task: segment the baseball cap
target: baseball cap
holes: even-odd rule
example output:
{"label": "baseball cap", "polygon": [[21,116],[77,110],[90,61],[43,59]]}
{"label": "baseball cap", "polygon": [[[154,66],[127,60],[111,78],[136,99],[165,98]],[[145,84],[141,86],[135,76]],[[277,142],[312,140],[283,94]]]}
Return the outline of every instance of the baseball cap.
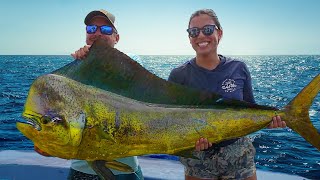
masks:
{"label": "baseball cap", "polygon": [[114,26],[115,20],[115,16],[109,12],[105,10],[101,9],[100,10],[96,10],[92,11],[89,13],[88,14],[85,18],[84,23],[87,25],[89,25],[91,19],[96,16],[102,16],[106,18],[116,30],[115,24]]}

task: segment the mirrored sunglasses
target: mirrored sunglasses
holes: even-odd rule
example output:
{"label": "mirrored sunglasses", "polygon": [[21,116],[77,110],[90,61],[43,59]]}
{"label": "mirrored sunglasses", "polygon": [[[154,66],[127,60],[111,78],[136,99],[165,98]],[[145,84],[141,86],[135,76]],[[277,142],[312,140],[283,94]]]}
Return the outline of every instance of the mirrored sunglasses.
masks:
{"label": "mirrored sunglasses", "polygon": [[101,34],[107,35],[111,35],[115,32],[113,27],[111,26],[105,25],[101,26],[93,25],[87,25],[86,28],[86,32],[89,34],[94,34],[98,29],[99,27],[100,29]]}
{"label": "mirrored sunglasses", "polygon": [[190,37],[194,38],[198,36],[199,36],[200,32],[201,31],[205,36],[209,36],[213,34],[215,29],[217,29],[219,28],[215,25],[205,25],[205,26],[201,28],[195,27],[194,27],[187,29],[187,31]]}

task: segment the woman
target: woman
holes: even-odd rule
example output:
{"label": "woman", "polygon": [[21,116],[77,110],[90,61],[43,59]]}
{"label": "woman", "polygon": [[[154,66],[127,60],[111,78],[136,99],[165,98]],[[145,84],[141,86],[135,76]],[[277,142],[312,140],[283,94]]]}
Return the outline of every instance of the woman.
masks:
{"label": "woman", "polygon": [[[174,82],[195,88],[202,89],[217,93],[225,97],[255,103],[252,91],[251,78],[249,71],[243,62],[223,56],[218,54],[217,49],[223,35],[223,31],[220,23],[214,11],[210,9],[204,9],[197,11],[191,15],[187,31],[189,35],[190,44],[191,44],[196,53],[196,57],[177,68],[173,69],[169,76],[169,80]],[[225,141],[218,144],[213,145],[204,138],[199,139],[196,143],[196,150],[195,154],[200,160],[194,159],[181,158],[180,161],[185,167],[185,178],[191,180],[199,179],[203,178],[208,179],[245,179],[252,180],[256,179],[256,170],[254,161],[255,151],[251,141],[247,136],[242,138]],[[285,122],[278,116],[274,116],[269,128],[282,127],[286,126]]]}

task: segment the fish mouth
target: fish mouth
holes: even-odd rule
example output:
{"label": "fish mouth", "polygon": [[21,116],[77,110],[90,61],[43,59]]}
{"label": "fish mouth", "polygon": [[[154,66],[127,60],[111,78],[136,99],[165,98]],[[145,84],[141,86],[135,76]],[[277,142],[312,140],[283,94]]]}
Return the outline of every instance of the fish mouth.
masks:
{"label": "fish mouth", "polygon": [[22,122],[20,122],[20,123],[26,124],[31,126],[38,131],[41,131],[41,126],[39,122],[40,116],[28,113],[23,113],[22,117],[26,120]]}

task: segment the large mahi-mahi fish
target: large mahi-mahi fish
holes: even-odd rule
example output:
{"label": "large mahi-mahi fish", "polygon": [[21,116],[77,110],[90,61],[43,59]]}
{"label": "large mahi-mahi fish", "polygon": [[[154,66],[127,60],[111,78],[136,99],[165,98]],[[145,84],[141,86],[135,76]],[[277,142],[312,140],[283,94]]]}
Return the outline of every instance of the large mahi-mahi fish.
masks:
{"label": "large mahi-mahi fish", "polygon": [[23,117],[27,119],[28,123],[17,123],[17,128],[27,137],[33,141],[36,147],[52,156],[68,159],[81,159],[98,163],[106,161],[106,165],[118,169],[126,169],[127,167],[113,160],[117,158],[148,154],[169,154],[188,157],[192,157],[195,141],[202,137],[207,137],[209,141],[215,143],[225,140],[243,136],[259,130],[267,126],[275,114],[280,115],[282,120],[286,121],[287,126],[294,130],[320,151],[320,135],[309,119],[309,109],[320,88],[320,74],[315,77],[289,104],[282,109],[254,104],[223,98],[216,94],[197,90],[166,81],[149,72],[126,55],[98,40],[92,47],[87,58],[82,61],[75,61],[49,74],[38,77],[31,86],[24,108]]}

